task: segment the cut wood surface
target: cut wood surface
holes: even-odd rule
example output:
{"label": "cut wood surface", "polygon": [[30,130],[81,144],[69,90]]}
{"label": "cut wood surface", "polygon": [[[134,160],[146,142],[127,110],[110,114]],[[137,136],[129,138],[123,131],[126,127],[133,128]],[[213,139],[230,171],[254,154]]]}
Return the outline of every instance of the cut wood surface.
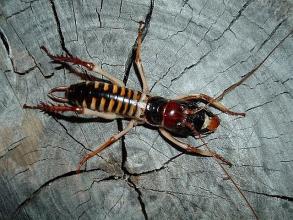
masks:
{"label": "cut wood surface", "polygon": [[[260,219],[293,219],[293,104],[292,100],[293,84],[293,70],[292,57],[293,51],[292,30],[293,26],[292,1],[262,0],[233,1],[221,0],[153,0],[74,1],[66,0],[0,0],[0,219],[255,219],[254,215],[215,159],[186,154],[173,147],[160,136],[157,130],[139,125],[122,139],[97,156],[88,161],[82,173],[76,174],[76,167],[81,158],[126,125],[127,121],[104,121],[99,119],[67,114],[63,117],[50,116],[39,111],[22,108],[23,104],[36,104],[41,101],[48,101],[47,92],[53,87],[73,84],[82,80],[54,63],[40,48],[44,44],[53,54],[70,54],[96,63],[116,77],[125,81],[128,87],[139,90],[140,84],[132,65],[139,20],[147,22],[142,47],[142,60],[152,95],[159,95],[168,98],[195,93],[204,93],[216,98],[227,88],[240,80],[270,54],[258,69],[245,81],[223,97],[222,102],[234,111],[246,112],[246,117],[229,116],[212,109],[221,119],[221,125],[215,133],[204,138],[210,147],[234,164],[226,169],[240,187]],[[198,140],[187,138],[187,142],[196,146],[203,144]]]}

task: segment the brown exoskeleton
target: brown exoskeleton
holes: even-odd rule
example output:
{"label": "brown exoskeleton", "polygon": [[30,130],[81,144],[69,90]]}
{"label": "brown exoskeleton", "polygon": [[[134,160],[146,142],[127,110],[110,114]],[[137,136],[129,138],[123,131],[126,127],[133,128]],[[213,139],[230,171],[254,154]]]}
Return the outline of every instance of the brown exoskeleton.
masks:
{"label": "brown exoskeleton", "polygon": [[[76,57],[60,56],[52,55],[45,47],[41,47],[53,61],[70,63],[80,65],[84,67],[88,70],[102,75],[109,79],[111,83],[103,82],[94,80],[78,83],[73,85],[56,87],[49,91],[48,96],[54,101],[60,103],[64,103],[64,105],[50,105],[43,102],[35,106],[24,105],[25,108],[39,109],[46,112],[52,112],[57,113],[70,111],[80,114],[92,115],[106,119],[126,118],[131,120],[124,130],[108,139],[105,143],[101,144],[98,148],[84,156],[78,165],[77,172],[79,172],[82,165],[89,159],[108,147],[128,132],[136,125],[145,123],[158,128],[162,135],[173,143],[187,152],[210,157],[215,157],[230,165],[232,164],[215,152],[210,150],[204,150],[193,147],[187,143],[181,141],[175,136],[198,136],[208,134],[214,132],[220,124],[220,119],[215,115],[206,107],[199,106],[198,103],[204,103],[216,108],[227,114],[244,116],[246,113],[239,113],[231,111],[217,100],[204,94],[194,94],[180,97],[170,100],[160,97],[150,95],[147,83],[144,75],[143,66],[141,60],[141,53],[142,33],[144,24],[140,23],[135,61],[142,84],[142,92],[133,90],[125,87],[124,83],[112,76],[96,64],[82,60]],[[64,92],[64,96],[62,97],[56,95],[56,93]]]}
{"label": "brown exoskeleton", "polygon": [[[205,150],[194,147],[178,139],[178,136],[193,136],[201,139],[201,135],[206,135],[215,131],[220,123],[219,117],[209,110],[208,105],[230,115],[245,116],[245,113],[231,111],[221,103],[219,101],[224,95],[236,87],[253,74],[257,69],[279,45],[279,43],[264,60],[237,83],[234,84],[227,89],[217,99],[204,94],[193,94],[186,96],[182,96],[169,100],[165,98],[156,96],[151,96],[149,90],[144,74],[143,66],[141,60],[141,55],[142,33],[145,25],[141,22],[138,31],[137,46],[135,58],[135,62],[142,84],[142,91],[136,91],[125,87],[123,82],[108,73],[99,66],[93,63],[82,60],[76,57],[62,56],[52,55],[45,47],[41,47],[53,61],[61,63],[70,63],[84,67],[89,71],[100,74],[108,79],[111,82],[105,82],[97,80],[91,80],[67,86],[59,86],[49,91],[48,96],[55,102],[64,104],[53,105],[42,103],[32,106],[24,104],[24,108],[38,109],[50,113],[74,112],[80,114],[91,115],[106,119],[110,119],[125,118],[129,120],[127,127],[122,131],[114,135],[94,150],[83,157],[78,164],[77,173],[87,160],[101,152],[127,133],[134,127],[141,124],[148,124],[157,128],[163,136],[183,150],[183,151],[209,157],[214,157],[218,163],[219,160],[231,166],[231,163],[215,152],[209,149],[204,141],[203,142],[207,149]],[[219,163],[225,172],[246,201],[256,218],[258,218],[254,210],[249,203],[240,189],[222,165]],[[62,96],[56,96],[60,92],[65,94]]]}

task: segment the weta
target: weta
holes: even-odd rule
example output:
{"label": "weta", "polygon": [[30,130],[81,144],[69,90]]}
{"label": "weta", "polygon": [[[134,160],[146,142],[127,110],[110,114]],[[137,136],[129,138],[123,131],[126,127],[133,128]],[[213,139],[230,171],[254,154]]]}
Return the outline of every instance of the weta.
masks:
{"label": "weta", "polygon": [[80,161],[77,168],[77,172],[80,172],[81,167],[91,158],[100,153],[126,134],[134,127],[138,125],[147,124],[158,129],[165,138],[186,152],[203,156],[215,158],[241,194],[257,219],[257,215],[238,186],[219,162],[220,161],[231,166],[231,163],[217,153],[209,149],[206,143],[203,142],[207,149],[200,149],[182,141],[179,137],[193,136],[202,140],[201,137],[216,131],[220,123],[219,117],[212,112],[208,107],[212,107],[217,109],[226,114],[237,116],[245,116],[245,113],[231,111],[218,100],[221,98],[213,98],[204,94],[194,94],[177,97],[171,100],[158,96],[151,96],[145,76],[141,58],[142,35],[144,28],[144,23],[140,22],[138,31],[137,44],[134,62],[142,84],[142,91],[138,91],[125,87],[123,82],[108,73],[99,66],[93,63],[82,60],[76,57],[51,54],[45,47],[41,47],[45,52],[54,62],[61,63],[78,65],[83,67],[87,70],[101,75],[107,78],[110,82],[101,81],[94,77],[87,81],[67,86],[61,86],[51,89],[48,94],[49,98],[60,104],[49,104],[42,102],[36,105],[30,105],[24,104],[23,108],[36,109],[49,113],[53,113],[74,112],[78,114],[89,115],[111,120],[121,118],[130,120],[126,128],[108,139],[94,150],[84,156]]}
{"label": "weta", "polygon": [[[38,109],[48,113],[73,112],[86,115],[91,115],[106,119],[110,119],[125,118],[130,120],[129,124],[124,130],[108,139],[105,143],[101,144],[98,148],[84,156],[78,165],[77,172],[79,172],[82,165],[89,159],[108,147],[128,132],[134,127],[139,124],[147,124],[158,128],[161,134],[170,141],[187,152],[209,157],[215,157],[227,164],[231,166],[231,163],[215,152],[210,150],[204,150],[193,147],[179,140],[176,136],[192,136],[199,137],[214,132],[220,124],[220,119],[205,106],[199,106],[199,102],[214,107],[227,114],[245,116],[245,113],[240,113],[231,111],[221,103],[215,99],[205,94],[192,94],[187,96],[183,96],[170,100],[162,97],[150,95],[141,60],[141,55],[142,33],[144,27],[144,23],[140,22],[138,33],[135,61],[142,84],[142,91],[138,91],[126,88],[123,82],[108,73],[99,66],[93,63],[82,60],[76,57],[62,56],[56,56],[51,54],[45,47],[41,47],[53,61],[70,63],[80,65],[93,72],[98,73],[106,77],[110,82],[104,82],[95,80],[83,82],[67,86],[61,86],[51,89],[48,94],[49,98],[58,103],[63,103],[63,105],[52,105],[42,102],[38,105],[32,106],[24,104],[24,108]],[[63,97],[58,96],[54,93],[64,92]]]}

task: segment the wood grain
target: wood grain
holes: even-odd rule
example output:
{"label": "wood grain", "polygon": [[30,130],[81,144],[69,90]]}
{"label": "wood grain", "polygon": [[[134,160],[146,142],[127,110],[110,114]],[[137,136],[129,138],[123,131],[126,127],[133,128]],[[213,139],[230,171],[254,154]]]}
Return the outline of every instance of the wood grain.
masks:
{"label": "wood grain", "polygon": [[[171,1],[164,0],[146,1],[131,0],[97,1],[44,0],[24,1],[0,1],[0,219],[201,219],[253,219],[254,217],[237,191],[213,159],[184,154],[171,146],[154,130],[141,126],[134,129],[123,139],[87,163],[86,171],[78,175],[74,172],[81,157],[118,131],[122,124],[115,121],[105,122],[98,119],[80,119],[68,114],[61,118],[52,117],[37,111],[21,109],[23,104],[37,104],[40,100],[47,101],[47,91],[56,86],[72,84],[81,80],[64,69],[58,69],[39,48],[44,45],[55,54],[69,54],[98,63],[106,70],[121,80],[125,80],[130,88],[139,89],[139,82],[132,67],[133,55],[138,26],[137,21],[146,20],[147,24],[142,49],[142,59],[152,94],[170,98],[181,95],[201,92],[216,97],[232,84],[237,82],[263,60],[284,37],[293,30],[291,1],[250,0],[246,1],[207,0]],[[293,219],[293,153],[292,142],[293,136],[292,65],[293,43],[291,34],[245,82],[223,97],[222,102],[236,111],[244,111],[248,115],[244,118],[220,114],[221,124],[217,132],[205,138],[211,148],[233,163],[233,168],[226,168],[241,188],[261,219]],[[187,141],[197,146],[200,142],[189,137]],[[127,122],[123,121],[124,128]]]}

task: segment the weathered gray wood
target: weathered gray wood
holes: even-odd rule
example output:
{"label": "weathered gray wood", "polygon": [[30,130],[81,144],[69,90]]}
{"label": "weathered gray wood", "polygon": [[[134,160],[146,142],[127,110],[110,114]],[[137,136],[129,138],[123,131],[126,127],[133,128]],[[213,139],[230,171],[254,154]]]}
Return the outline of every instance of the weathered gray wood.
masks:
{"label": "weathered gray wood", "polygon": [[[265,57],[292,29],[292,1],[236,1],[211,1],[203,0],[175,1],[161,0],[155,1],[153,11],[150,10],[150,1],[102,1],[77,1],[37,0],[31,1],[1,0],[0,5],[0,149],[0,219],[103,219],[147,219],[254,219],[253,215],[233,186],[213,159],[181,154],[162,139],[156,130],[138,127],[125,137],[127,160],[123,163],[122,141],[117,143],[87,163],[88,171],[76,176],[74,171],[80,158],[118,130],[116,122],[98,123],[94,120],[87,123],[74,122],[62,119],[55,119],[37,111],[21,109],[24,103],[36,103],[41,100],[47,100],[46,94],[51,87],[70,83],[80,80],[63,70],[55,70],[48,57],[38,48],[45,44],[53,53],[63,53],[67,51],[79,57],[97,62],[118,78],[123,79],[136,37],[138,24],[134,21],[144,20],[147,14],[151,15],[148,31],[144,39],[142,57],[148,80],[153,94],[169,97],[198,92],[216,96],[229,86],[239,80]],[[224,104],[247,114],[246,118],[237,118],[221,114],[221,127],[206,139],[210,147],[223,155],[235,165],[228,170],[240,186],[261,219],[293,219],[293,173],[292,124],[293,120],[292,83],[292,34],[276,50],[251,78],[222,99]],[[127,86],[138,89],[139,83],[132,68]],[[195,145],[200,145],[198,141],[187,139]]]}

